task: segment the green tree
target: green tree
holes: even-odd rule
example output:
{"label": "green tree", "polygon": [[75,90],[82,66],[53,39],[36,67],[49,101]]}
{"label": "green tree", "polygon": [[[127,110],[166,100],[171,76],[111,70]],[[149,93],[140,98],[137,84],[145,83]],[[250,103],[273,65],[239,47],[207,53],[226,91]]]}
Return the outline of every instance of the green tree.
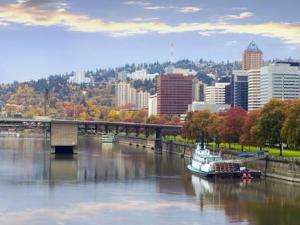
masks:
{"label": "green tree", "polygon": [[299,148],[300,146],[300,99],[293,101],[289,104],[289,107],[287,111],[287,116],[282,128],[281,132],[281,136],[286,140],[288,145],[292,146],[295,148]]}
{"label": "green tree", "polygon": [[281,130],[283,126],[283,124],[285,120],[285,106],[284,102],[281,101],[276,99],[273,99],[265,105],[262,109],[259,117],[258,117],[256,129],[255,133],[260,137],[262,141],[272,147],[278,144],[279,144],[280,150],[280,155],[282,155],[282,145]]}

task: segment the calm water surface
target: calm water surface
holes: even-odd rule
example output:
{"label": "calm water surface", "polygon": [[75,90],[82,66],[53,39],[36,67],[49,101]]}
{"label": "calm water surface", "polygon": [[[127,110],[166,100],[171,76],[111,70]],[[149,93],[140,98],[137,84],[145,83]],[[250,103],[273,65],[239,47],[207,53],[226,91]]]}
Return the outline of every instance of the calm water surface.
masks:
{"label": "calm water surface", "polygon": [[136,224],[185,224],[189,225],[234,224],[260,224],[265,225],[284,224],[300,224],[300,186],[269,180],[263,180],[246,184],[239,181],[209,181],[190,174],[185,170],[187,162],[180,158],[166,155],[158,156],[149,151],[118,145],[101,145],[96,138],[81,138],[77,156],[72,158],[57,158],[50,154],[49,143],[41,138],[26,138],[0,137],[0,225],[36,225],[61,225]]}

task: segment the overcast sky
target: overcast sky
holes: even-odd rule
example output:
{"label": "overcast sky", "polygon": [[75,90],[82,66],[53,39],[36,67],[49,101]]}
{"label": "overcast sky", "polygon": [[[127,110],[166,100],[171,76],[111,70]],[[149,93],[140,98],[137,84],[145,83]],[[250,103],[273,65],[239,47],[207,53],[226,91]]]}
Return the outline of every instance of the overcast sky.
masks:
{"label": "overcast sky", "polygon": [[171,43],[174,43],[174,50],[175,60],[187,58],[193,60],[202,58],[220,61],[233,60],[241,60],[242,51],[246,48],[250,41],[254,40],[264,53],[265,59],[294,57],[300,59],[300,0],[175,0],[171,1],[165,0],[126,1],[118,0],[20,0],[16,1],[0,0],[0,47],[1,53],[0,70],[1,78],[0,83],[16,80],[22,81],[44,77],[53,74],[62,73],[79,70],[111,67],[127,63],[165,61],[170,60]]}

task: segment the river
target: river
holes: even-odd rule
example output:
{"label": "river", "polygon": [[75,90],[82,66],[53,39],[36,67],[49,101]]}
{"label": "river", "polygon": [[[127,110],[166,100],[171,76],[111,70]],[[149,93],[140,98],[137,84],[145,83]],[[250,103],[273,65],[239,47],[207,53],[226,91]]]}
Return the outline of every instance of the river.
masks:
{"label": "river", "polygon": [[80,138],[78,150],[78,155],[71,157],[57,157],[50,154],[49,142],[42,138],[8,137],[0,137],[0,225],[62,225],[137,224],[161,225],[166,224],[207,225],[237,224],[280,225],[300,224],[300,186],[267,179],[248,183],[244,183],[239,180],[224,180],[210,181],[190,174],[186,169],[187,161],[176,156],[164,155],[155,155],[153,151],[133,148],[116,144],[101,144],[97,138]]}

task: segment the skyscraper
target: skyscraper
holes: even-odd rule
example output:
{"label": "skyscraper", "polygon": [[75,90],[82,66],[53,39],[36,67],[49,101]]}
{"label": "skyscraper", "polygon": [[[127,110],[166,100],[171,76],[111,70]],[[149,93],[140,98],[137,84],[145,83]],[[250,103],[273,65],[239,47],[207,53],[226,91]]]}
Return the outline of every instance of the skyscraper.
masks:
{"label": "skyscraper", "polygon": [[260,69],[253,69],[248,71],[248,111],[252,111],[257,109],[261,106],[260,101],[260,82],[261,76]]}
{"label": "skyscraper", "polygon": [[167,75],[162,75],[158,77],[157,82],[157,108],[158,114],[165,114],[178,115],[186,113],[188,109],[188,105],[192,103],[192,84],[193,76],[184,76],[181,74],[169,74]]}
{"label": "skyscraper", "polygon": [[268,102],[270,99],[275,98],[283,100],[288,100],[300,97],[300,74],[299,63],[291,62],[277,62],[271,65],[261,68],[261,76],[260,87],[261,97],[260,97],[262,105]]}
{"label": "skyscraper", "polygon": [[243,70],[234,70],[233,73],[231,81],[232,100],[231,104],[233,108],[238,106],[241,107],[245,110],[247,111],[248,109],[248,75],[247,71]]}
{"label": "skyscraper", "polygon": [[243,59],[242,68],[243,70],[260,69],[263,65],[263,55],[262,51],[258,48],[257,44],[253,41],[252,41],[244,52],[243,55]]}

